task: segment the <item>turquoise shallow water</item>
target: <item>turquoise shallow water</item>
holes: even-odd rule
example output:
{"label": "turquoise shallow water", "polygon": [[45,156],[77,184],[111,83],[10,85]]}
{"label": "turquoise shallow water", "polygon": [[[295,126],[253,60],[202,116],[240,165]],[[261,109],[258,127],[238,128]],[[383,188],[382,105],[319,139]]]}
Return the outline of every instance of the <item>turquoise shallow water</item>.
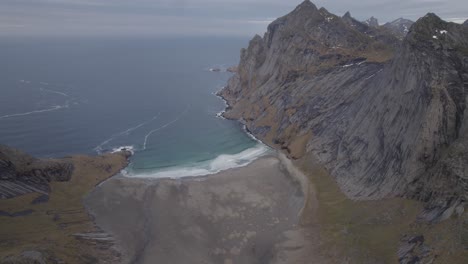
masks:
{"label": "turquoise shallow water", "polygon": [[267,151],[265,147],[248,136],[239,123],[221,119],[215,115],[225,107],[224,102],[213,94],[227,82],[231,74],[226,72],[214,73],[207,69],[214,67],[225,68],[238,62],[239,50],[247,44],[247,39],[226,38],[119,39],[45,39],[18,38],[0,40],[0,84],[2,95],[0,99],[0,143],[19,148],[39,157],[56,157],[79,153],[92,154],[111,151],[122,146],[129,146],[136,152],[127,171],[129,176],[153,177],[174,177],[200,175],[243,165]]}

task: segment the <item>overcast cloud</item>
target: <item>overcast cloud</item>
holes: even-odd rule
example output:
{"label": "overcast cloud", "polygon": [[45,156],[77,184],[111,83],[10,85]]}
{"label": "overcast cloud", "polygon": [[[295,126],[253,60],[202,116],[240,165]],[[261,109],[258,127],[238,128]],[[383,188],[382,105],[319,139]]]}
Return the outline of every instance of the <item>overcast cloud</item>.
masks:
{"label": "overcast cloud", "polygon": [[[0,0],[0,35],[111,35],[186,36],[251,36],[257,33],[262,34],[272,20],[289,12],[302,1],[268,0]],[[355,18],[364,20],[371,16],[377,17],[381,23],[403,17],[415,20],[429,12],[434,12],[444,19],[457,22],[461,22],[468,18],[468,1],[464,0],[363,0],[357,1],[335,0],[312,1],[319,7],[325,7],[331,12],[342,16],[348,9]]]}

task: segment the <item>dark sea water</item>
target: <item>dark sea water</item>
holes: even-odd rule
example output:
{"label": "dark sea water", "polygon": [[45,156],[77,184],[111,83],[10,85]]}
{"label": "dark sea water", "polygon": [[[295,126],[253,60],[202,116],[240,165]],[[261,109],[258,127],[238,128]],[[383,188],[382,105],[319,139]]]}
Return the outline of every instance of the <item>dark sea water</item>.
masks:
{"label": "dark sea water", "polygon": [[266,147],[249,137],[239,123],[221,119],[215,115],[224,109],[224,102],[212,94],[226,84],[230,74],[225,72],[215,73],[207,69],[214,67],[225,68],[238,63],[240,49],[247,45],[247,39],[230,38],[114,39],[105,38],[83,39],[54,39],[16,38],[0,40],[0,143],[15,147],[40,157],[58,157],[74,154],[94,154],[111,151],[122,146],[132,147],[135,152],[127,172],[130,176],[173,177],[201,175],[243,165],[268,151]]}

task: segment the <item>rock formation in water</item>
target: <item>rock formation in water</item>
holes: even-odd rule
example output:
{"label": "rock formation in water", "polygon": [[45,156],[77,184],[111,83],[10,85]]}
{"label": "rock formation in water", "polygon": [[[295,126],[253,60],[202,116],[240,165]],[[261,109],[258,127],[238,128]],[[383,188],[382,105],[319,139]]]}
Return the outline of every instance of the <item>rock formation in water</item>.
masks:
{"label": "rock formation in water", "polygon": [[46,194],[49,192],[49,182],[54,181],[69,181],[73,171],[73,164],[67,162],[51,160],[40,160],[22,152],[5,146],[0,145],[0,199],[5,199],[29,193],[36,192]]}
{"label": "rock formation in water", "polygon": [[468,195],[468,116],[466,108],[468,89],[468,28],[458,24],[445,22],[430,12],[410,27],[402,42],[386,30],[373,28],[352,18],[349,13],[342,17],[336,16],[306,0],[289,14],[271,23],[264,37],[256,36],[250,41],[248,48],[242,50],[238,73],[231,78],[227,87],[219,93],[230,103],[225,117],[243,120],[250,131],[269,144],[285,151],[293,158],[300,158],[311,152],[328,168],[347,197],[360,200],[400,196],[414,198],[428,203],[428,211],[422,216],[431,221],[441,220],[462,209]]}

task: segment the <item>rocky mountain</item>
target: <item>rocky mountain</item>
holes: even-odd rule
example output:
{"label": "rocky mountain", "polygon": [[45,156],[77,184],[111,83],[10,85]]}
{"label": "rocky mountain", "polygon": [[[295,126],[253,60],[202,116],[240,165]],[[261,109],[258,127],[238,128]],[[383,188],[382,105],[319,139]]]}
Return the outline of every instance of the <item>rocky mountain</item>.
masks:
{"label": "rocky mountain", "polygon": [[376,18],[372,16],[371,18],[367,19],[364,23],[371,27],[374,27],[375,28],[379,27],[379,23],[377,18],[376,20]]}
{"label": "rocky mountain", "polygon": [[[219,93],[227,100],[229,107],[225,117],[243,120],[249,130],[265,142],[288,153],[290,157],[297,159],[312,153],[325,165],[348,197],[361,200],[401,196],[428,202],[427,210],[423,216],[426,220],[437,221],[461,211],[468,196],[468,124],[466,105],[468,90],[468,29],[458,24],[445,22],[434,14],[428,14],[411,26],[406,37],[395,45],[369,34],[361,22],[356,23],[349,13],[340,18],[306,0],[289,14],[271,23],[264,37],[256,36],[250,41],[248,49],[242,49],[238,72],[230,80],[227,87]],[[381,35],[391,39],[385,31],[378,31]],[[402,26],[408,21],[400,20]]]}
{"label": "rocky mountain", "polygon": [[5,146],[0,145],[0,199],[10,198],[27,193],[36,192],[45,194],[49,192],[49,182],[54,181],[66,181],[70,180],[74,168],[72,164],[67,162],[50,160],[40,160],[22,152]]}
{"label": "rocky mountain", "polygon": [[463,25],[468,26],[468,20],[466,20],[463,24]]}
{"label": "rocky mountain", "polygon": [[398,19],[387,23],[382,26],[383,27],[389,29],[396,36],[401,39],[405,37],[408,33],[411,27],[414,23],[413,21],[407,19],[401,18]]}
{"label": "rocky mountain", "polygon": [[359,21],[351,16],[350,12],[346,12],[342,19],[343,22],[353,29],[358,31],[366,36],[371,38],[377,42],[375,43],[381,43],[393,50],[394,49],[399,46],[400,42],[398,38],[387,29],[383,27],[378,26],[372,26],[364,22]]}

